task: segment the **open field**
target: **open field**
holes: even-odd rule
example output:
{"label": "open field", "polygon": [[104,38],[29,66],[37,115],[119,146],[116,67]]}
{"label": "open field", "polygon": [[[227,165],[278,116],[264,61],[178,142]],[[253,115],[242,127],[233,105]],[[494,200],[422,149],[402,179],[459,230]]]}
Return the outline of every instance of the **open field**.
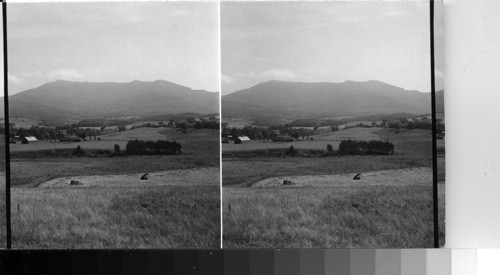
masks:
{"label": "open field", "polygon": [[379,136],[372,133],[378,131],[384,128],[351,128],[346,130],[334,132],[329,132],[311,136],[315,140],[309,140],[290,142],[255,141],[244,142],[240,144],[228,143],[222,144],[222,148],[223,152],[240,151],[246,151],[267,149],[286,148],[292,146],[296,149],[305,149],[303,150],[320,149],[325,150],[328,144],[331,144],[334,148],[338,148],[338,146],[342,140],[352,139],[357,140],[380,140]]}
{"label": "open field", "polygon": [[[395,145],[395,155],[349,156],[298,158],[253,157],[243,158],[243,156],[255,154],[251,150],[229,151],[223,152],[223,186],[248,186],[257,181],[267,178],[278,176],[309,175],[317,175],[351,173],[358,173],[372,171],[413,168],[411,167],[430,167],[432,163],[430,131],[420,130],[403,131],[397,134],[387,129],[375,128],[353,128],[345,131],[360,129],[362,131],[350,131],[351,133],[358,132],[364,137],[368,134],[378,135],[380,140],[388,140]],[[315,150],[326,150],[326,142],[325,146],[310,147]],[[292,143],[296,149],[303,149],[296,144]],[[325,141],[335,148],[332,141]],[[304,142],[314,144],[308,140]],[[340,131],[332,134],[344,132]]]}
{"label": "open field", "polygon": [[3,171],[4,169],[2,166],[2,172],[0,172],[0,249],[2,249],[6,247],[6,216],[5,197],[5,175]]}
{"label": "open field", "polygon": [[119,181],[119,176],[93,176],[77,178],[83,182],[83,186],[70,186],[64,183],[67,179],[53,180],[42,184],[37,188],[16,188],[12,189],[13,221],[13,247],[18,248],[208,248],[216,248],[219,244],[220,224],[218,174],[217,168],[180,171],[184,174],[170,173],[174,180],[164,184],[159,184],[161,180],[154,177],[167,176],[167,174],[152,174],[153,181],[141,181],[137,178],[133,179],[127,176],[121,176],[124,181]]}
{"label": "open field", "polygon": [[[9,123],[14,123],[16,127],[21,128],[29,128],[32,126],[36,126],[41,124],[43,122],[39,121],[25,118],[12,117],[9,117]],[[1,123],[5,123],[5,119],[1,117],[0,122]]]}
{"label": "open field", "polygon": [[[193,130],[183,134],[174,129],[156,128],[141,128],[130,131],[110,134],[102,137],[103,141],[63,143],[54,143],[42,142],[24,145],[18,144],[11,149],[12,186],[22,185],[27,186],[36,186],[40,183],[54,178],[74,176],[122,174],[129,173],[143,173],[205,167],[219,166],[219,136],[217,130]],[[69,149],[74,149],[79,145],[84,150],[93,150],[97,149],[112,150],[114,144],[123,144],[122,150],[124,150],[127,140],[139,138],[145,140],[148,136],[153,140],[162,139],[177,140],[183,146],[181,155],[124,156],[118,157],[97,157],[93,158],[85,157],[63,157],[53,156],[50,150]]]}
{"label": "open field", "polygon": [[[361,120],[359,121],[352,121],[339,125],[339,128],[342,129],[346,127],[350,127],[355,126],[359,124],[370,125],[374,120],[369,121],[367,120]],[[376,123],[379,124],[383,121],[375,120]]]}
{"label": "open field", "polygon": [[[332,144],[336,150],[335,141],[339,142],[343,139],[391,141],[395,146],[395,155],[308,157],[275,157],[258,155],[252,149],[236,151],[223,150],[223,179],[224,247],[387,247],[432,247],[432,177],[431,130],[403,130],[398,133],[385,128],[352,128],[338,132],[316,135],[313,142],[303,141],[315,146],[300,148],[300,142],[287,143],[297,149],[326,150],[326,144]],[[441,242],[444,245],[444,184],[439,184]],[[289,186],[281,185],[285,179],[294,181],[295,185]],[[440,183],[444,181],[444,171],[438,170]],[[362,173],[360,182],[351,179],[358,173]],[[440,157],[440,164],[444,163],[444,157]]]}
{"label": "open field", "polygon": [[[25,144],[10,144],[10,152],[31,151],[62,149],[73,149],[79,146],[83,149],[113,150],[114,144],[118,144],[123,149],[125,149],[127,142],[135,139],[156,141],[157,140],[179,141],[183,147],[183,150],[189,151],[198,150],[206,143],[217,142],[213,151],[218,151],[219,132],[217,130],[205,129],[195,130],[190,128],[185,135],[180,129],[170,128],[161,128],[137,128],[132,130],[121,132],[115,132],[100,136],[101,141],[69,142],[52,142],[40,141],[35,143]],[[191,141],[199,141],[197,144]]]}
{"label": "open field", "polygon": [[[138,188],[142,187],[169,186],[201,185],[214,186],[219,180],[219,169],[215,168],[200,168],[198,169],[190,169],[166,171],[152,173],[148,173],[148,180],[139,180],[144,173],[136,174],[131,174],[109,175],[98,176],[94,175],[88,176],[66,177],[54,179],[41,183],[37,188],[60,188],[64,187],[69,188],[83,188],[106,187],[124,188],[131,187]],[[76,180],[80,182],[80,185],[70,185],[71,180]]]}
{"label": "open field", "polygon": [[[24,145],[18,144],[11,150],[12,190],[12,205],[13,247],[20,248],[215,248],[219,246],[220,226],[219,173],[219,132],[215,130],[189,130],[185,133],[172,128],[139,128],[129,131],[113,133],[101,136],[101,141],[66,143],[55,143],[43,142]],[[53,152],[70,151],[80,145],[84,151],[103,149],[112,151],[114,144],[119,144],[123,151],[127,141],[132,139],[155,140],[161,139],[176,140],[183,146],[181,155],[163,155],[75,157],[70,154],[56,154]],[[144,173],[148,173],[148,180],[139,180]],[[80,185],[70,185],[71,180],[78,180]]]}
{"label": "open field", "polygon": [[[405,185],[417,185],[428,186],[431,184],[432,176],[432,169],[425,167],[423,168],[416,168],[389,170],[363,173],[361,179],[354,181],[353,178],[355,174],[316,175],[281,177],[270,178],[256,182],[250,186],[256,188],[267,188],[271,187],[280,188],[317,187],[347,188],[352,187],[381,186],[401,186],[403,181]],[[284,179],[293,181],[294,185],[285,186],[282,184]]]}
{"label": "open field", "polygon": [[[432,247],[432,202],[430,176],[423,182],[416,179],[423,177],[422,173],[429,175],[430,170],[426,169],[421,171],[396,170],[392,173],[420,174],[410,183],[396,184],[392,180],[386,185],[382,183],[388,177],[382,172],[381,178],[373,171],[370,178],[361,183],[351,180],[351,185],[346,181],[338,183],[330,178],[327,185],[321,176],[308,176],[306,181],[295,178],[299,182],[299,186],[273,186],[246,188],[224,188],[223,193],[224,217],[224,248],[245,247],[268,247],[305,248],[320,247],[357,248],[361,247],[388,248]],[[440,192],[440,199],[444,202],[444,192]],[[441,220],[441,228],[444,228],[444,220]]]}
{"label": "open field", "polygon": [[242,119],[238,118],[222,118],[222,123],[227,123],[229,128],[244,128],[245,126],[249,126],[256,122],[255,121]]}

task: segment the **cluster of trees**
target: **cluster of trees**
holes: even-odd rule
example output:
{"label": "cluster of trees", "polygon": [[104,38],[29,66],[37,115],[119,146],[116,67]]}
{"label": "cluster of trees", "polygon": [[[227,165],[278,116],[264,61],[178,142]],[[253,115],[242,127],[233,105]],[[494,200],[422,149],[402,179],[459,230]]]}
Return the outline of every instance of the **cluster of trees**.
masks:
{"label": "cluster of trees", "polygon": [[18,128],[10,129],[11,136],[13,136],[17,135],[21,137],[33,136],[40,140],[49,139],[55,139],[57,138],[59,134],[59,130],[47,127],[33,126],[29,128]]}
{"label": "cluster of trees", "polygon": [[[79,137],[83,139],[91,139],[93,138],[95,140],[97,136],[101,134],[101,131],[105,128],[104,126],[100,128],[100,130],[89,128],[78,128],[78,124],[72,124],[70,125],[58,126],[54,129],[59,133],[61,132],[59,131],[66,131],[67,134],[70,135]],[[56,136],[57,139],[62,139],[61,133]],[[89,126],[84,126],[87,127],[91,127]]]}
{"label": "cluster of trees", "polygon": [[385,155],[394,154],[394,145],[386,140],[386,142],[373,140],[369,141],[370,142],[364,141],[358,141],[348,139],[350,140],[345,140],[340,143],[338,150],[339,154],[352,154],[356,155],[361,154],[383,154]]}
{"label": "cluster of trees", "polygon": [[73,127],[100,127],[103,129],[108,126],[111,126],[124,127],[137,121],[139,120],[136,118],[131,118],[129,119],[86,119],[82,120],[75,124],[70,125]]}
{"label": "cluster of trees", "polygon": [[286,126],[293,127],[314,127],[316,131],[316,129],[323,126],[337,127],[342,124],[349,121],[347,120],[349,119],[298,119],[293,121],[289,124],[286,124],[283,126],[288,127]]}
{"label": "cluster of trees", "polygon": [[246,136],[253,140],[279,140],[284,138],[282,137],[289,137],[297,139],[309,140],[309,137],[314,134],[313,130],[302,128],[298,129],[294,129],[289,126],[286,127],[283,125],[268,127],[246,126],[243,128],[229,128],[224,124],[222,134],[223,138],[229,135],[234,136]]}
{"label": "cluster of trees", "polygon": [[208,120],[204,119],[197,120],[192,117],[190,117],[185,120],[187,121],[180,121],[175,123],[176,128],[185,129],[189,128],[202,129],[219,129],[219,122],[214,118],[216,117],[210,117],[212,118]]}
{"label": "cluster of trees", "polygon": [[202,121],[198,121],[194,124],[194,128],[197,129],[219,129],[219,123],[218,121],[210,120],[200,120]]}
{"label": "cluster of trees", "polygon": [[[166,155],[173,155],[180,154],[182,147],[180,143],[173,141],[157,140],[159,141],[149,141],[139,140],[135,139],[137,140],[132,140],[127,142],[126,149],[126,153],[132,155],[153,155],[157,154]],[[114,150],[117,151],[117,149],[115,146]],[[118,150],[119,153],[119,147]]]}
{"label": "cluster of trees", "polygon": [[[398,121],[388,122],[387,125],[390,128],[397,130],[404,128],[411,130],[414,129],[419,129],[432,130],[432,121],[430,120],[423,120],[425,119],[408,121],[408,120],[403,118]],[[437,121],[436,127],[438,131],[444,131],[444,123],[441,121]]]}

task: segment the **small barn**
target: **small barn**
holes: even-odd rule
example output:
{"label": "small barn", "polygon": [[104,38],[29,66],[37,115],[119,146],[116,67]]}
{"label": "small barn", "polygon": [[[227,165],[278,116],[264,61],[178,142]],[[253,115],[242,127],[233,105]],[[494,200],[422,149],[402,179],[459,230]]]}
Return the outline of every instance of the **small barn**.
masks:
{"label": "small barn", "polygon": [[246,136],[234,136],[233,139],[235,144],[239,144],[239,143],[251,141],[251,139]]}
{"label": "small barn", "polygon": [[21,143],[24,144],[35,143],[39,141],[33,136],[28,136],[26,137],[25,137],[21,139]]}

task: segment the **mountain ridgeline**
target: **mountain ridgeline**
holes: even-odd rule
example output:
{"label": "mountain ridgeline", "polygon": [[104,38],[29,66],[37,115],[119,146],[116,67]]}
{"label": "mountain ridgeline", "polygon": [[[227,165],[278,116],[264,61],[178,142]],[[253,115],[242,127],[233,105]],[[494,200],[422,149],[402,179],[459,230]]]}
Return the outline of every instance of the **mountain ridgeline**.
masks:
{"label": "mountain ridgeline", "polygon": [[[431,94],[412,90],[412,91],[377,81],[358,82],[348,81],[341,83],[309,83],[276,81],[272,80],[255,86],[226,95],[222,97],[222,116],[228,118],[239,118],[263,122],[291,120],[305,118],[316,118],[350,116],[356,117],[363,116],[399,113],[419,114],[431,114]],[[438,100],[438,112],[443,110],[443,102]],[[436,98],[442,98],[443,91],[436,92]]]}
{"label": "mountain ridgeline", "polygon": [[[191,89],[177,84],[161,80],[151,82],[135,81],[128,83],[119,83],[105,82],[101,83],[83,82],[75,82],[58,80],[14,95],[9,96],[9,113],[11,117],[19,117],[44,121],[48,123],[61,123],[72,122],[84,119],[132,116],[149,116],[169,114],[190,113],[207,114],[218,113],[219,105],[219,93]],[[3,114],[3,100],[1,106]]]}

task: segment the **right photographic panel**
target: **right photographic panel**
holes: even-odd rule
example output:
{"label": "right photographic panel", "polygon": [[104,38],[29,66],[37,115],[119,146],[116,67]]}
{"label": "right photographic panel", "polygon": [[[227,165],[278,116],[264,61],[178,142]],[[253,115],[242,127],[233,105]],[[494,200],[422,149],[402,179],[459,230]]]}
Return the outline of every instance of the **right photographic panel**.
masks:
{"label": "right photographic panel", "polygon": [[[431,56],[431,8],[427,1],[397,2],[336,1],[330,2],[221,2],[222,169],[223,248],[429,248],[435,246],[435,237],[439,236],[439,244],[444,246],[444,106],[442,50],[442,2],[436,2],[434,8],[435,103],[437,150],[433,151],[433,128]],[[435,202],[440,206],[437,212],[439,235],[435,229]],[[435,182],[438,186],[437,200],[433,199]]]}

